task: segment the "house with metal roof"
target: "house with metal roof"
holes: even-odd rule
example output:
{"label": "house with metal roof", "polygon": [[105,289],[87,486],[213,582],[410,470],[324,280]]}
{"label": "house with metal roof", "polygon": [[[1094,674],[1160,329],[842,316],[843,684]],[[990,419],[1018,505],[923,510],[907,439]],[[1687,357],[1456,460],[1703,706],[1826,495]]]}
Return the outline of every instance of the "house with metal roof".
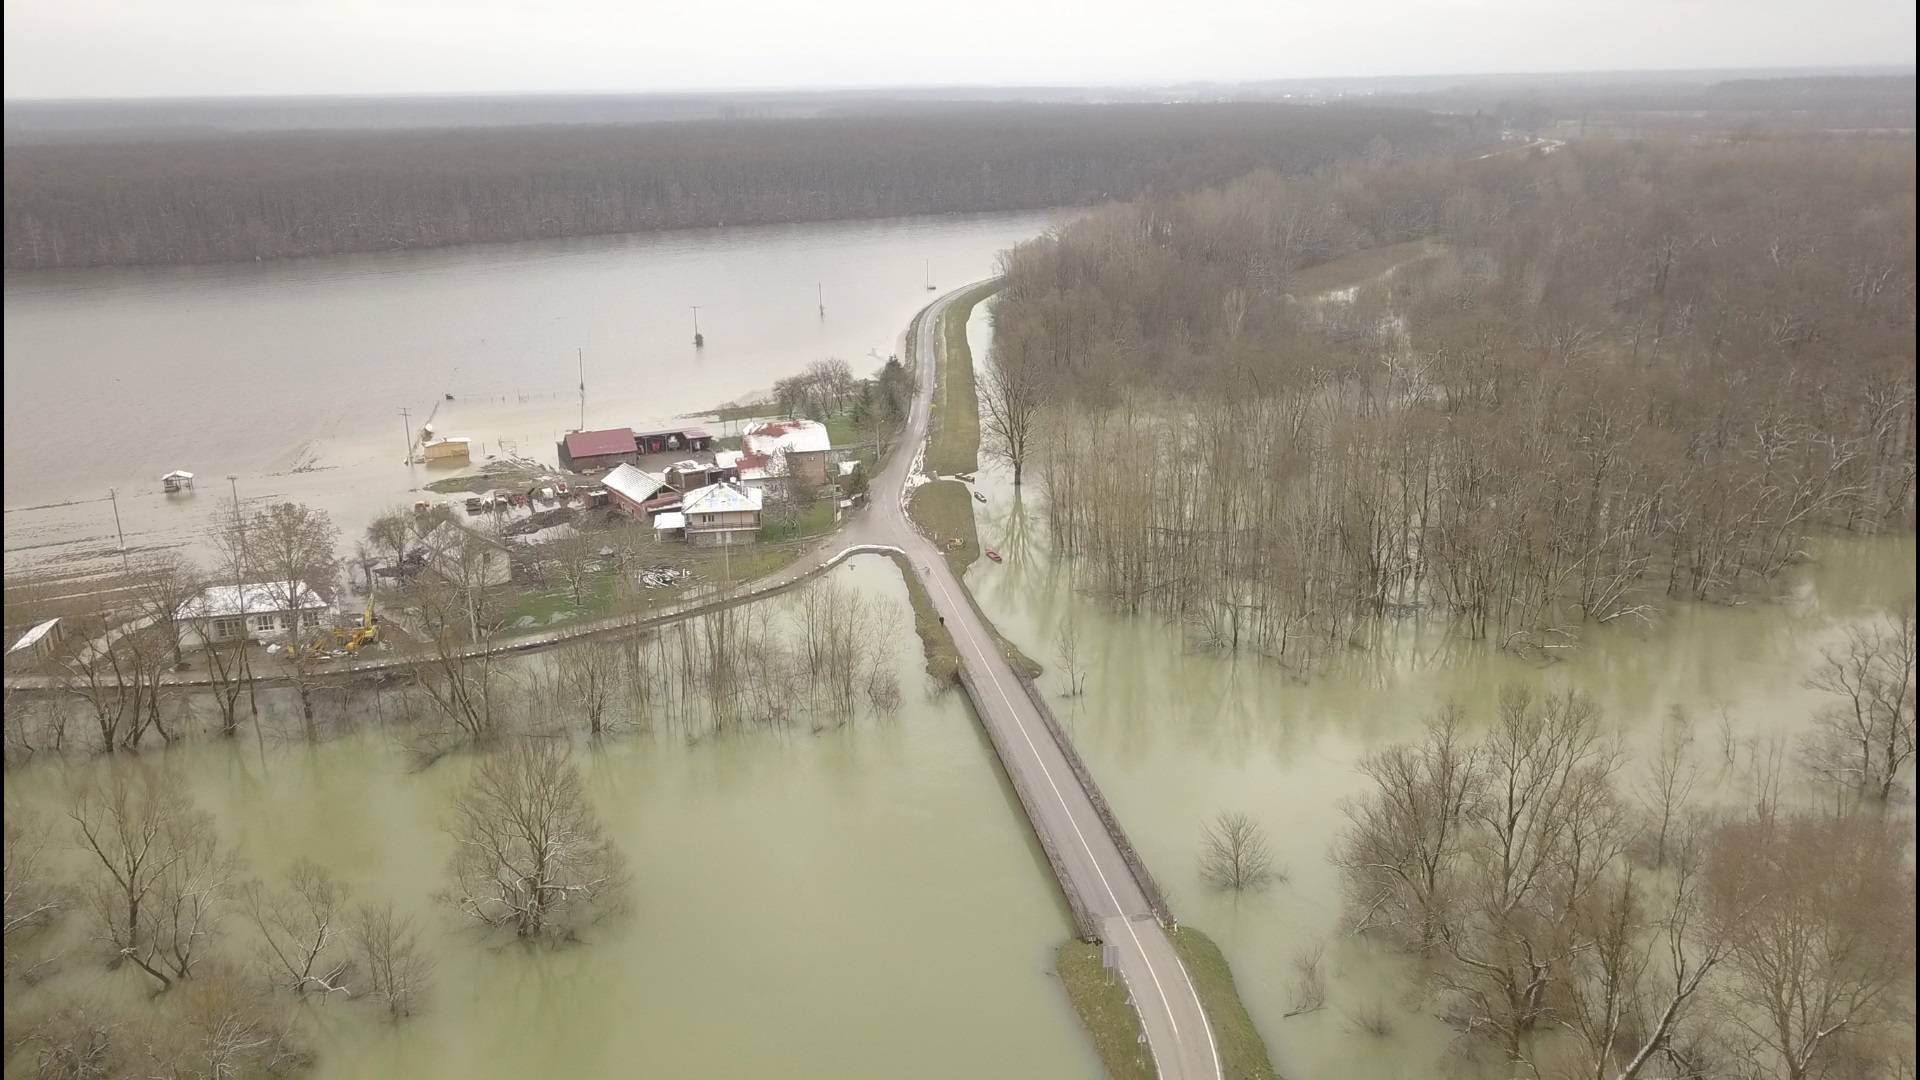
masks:
{"label": "house with metal roof", "polygon": [[645,471],[629,464],[622,464],[605,475],[601,482],[607,491],[611,504],[632,516],[643,517],[678,504],[681,495],[671,488],[663,476]]}
{"label": "house with metal roof", "polygon": [[283,637],[294,629],[296,619],[308,627],[331,625],[334,607],[303,582],[294,581],[211,586],[184,602],[177,611],[174,620],[183,650],[212,646],[244,637],[256,640],[269,640]]}
{"label": "house with metal roof", "polygon": [[633,431],[625,427],[611,429],[569,432],[557,445],[559,462],[562,467],[576,472],[591,473],[613,468],[623,463],[637,465],[642,454]]}
{"label": "house with metal roof", "polygon": [[757,539],[761,525],[763,494],[760,490],[732,482],[723,481],[686,493],[682,498],[686,537],[690,544],[698,546],[717,546],[750,543]]}

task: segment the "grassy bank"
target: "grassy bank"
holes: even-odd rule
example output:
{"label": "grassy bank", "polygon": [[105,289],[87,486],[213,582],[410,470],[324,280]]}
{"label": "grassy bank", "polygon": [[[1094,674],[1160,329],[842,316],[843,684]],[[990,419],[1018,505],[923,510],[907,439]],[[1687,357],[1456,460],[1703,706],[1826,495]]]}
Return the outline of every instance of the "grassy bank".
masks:
{"label": "grassy bank", "polygon": [[1111,1080],[1153,1080],[1156,1074],[1149,1049],[1140,1041],[1141,1029],[1137,1015],[1128,1003],[1123,980],[1101,967],[1100,946],[1071,938],[1056,951],[1056,971],[1073,1006],[1089,1032]]}
{"label": "grassy bank", "polygon": [[[1149,1050],[1139,1042],[1141,1029],[1136,1012],[1128,1005],[1122,980],[1102,969],[1099,946],[1072,939],[1058,947],[1055,967],[1075,1009],[1091,1035],[1110,1076],[1117,1080],[1149,1080],[1156,1075]],[[1216,944],[1199,931],[1184,927],[1172,934],[1173,944],[1198,991],[1210,1025],[1226,1080],[1277,1080],[1278,1074],[1269,1060],[1265,1046],[1237,993],[1229,966]]]}
{"label": "grassy bank", "polygon": [[905,580],[914,616],[915,629],[922,643],[927,673],[938,682],[944,684],[954,682],[959,669],[959,654],[950,632],[939,620],[924,583],[906,555],[894,554],[891,558],[899,568]]}
{"label": "grassy bank", "polygon": [[929,443],[926,461],[929,471],[943,476],[977,471],[980,431],[973,361],[966,337],[966,325],[974,307],[1001,287],[997,278],[965,291],[946,308],[937,331],[941,341],[940,356],[936,357],[935,390],[929,423]]}
{"label": "grassy bank", "polygon": [[1216,1043],[1224,1077],[1228,1080],[1277,1080],[1278,1074],[1271,1063],[1264,1043],[1237,992],[1228,962],[1215,943],[1198,931],[1187,926],[1171,933],[1172,942],[1198,991]]}
{"label": "grassy bank", "polygon": [[934,540],[946,556],[955,576],[961,576],[980,556],[980,547],[970,491],[964,484],[949,479],[925,483],[914,490],[909,506],[910,515]]}

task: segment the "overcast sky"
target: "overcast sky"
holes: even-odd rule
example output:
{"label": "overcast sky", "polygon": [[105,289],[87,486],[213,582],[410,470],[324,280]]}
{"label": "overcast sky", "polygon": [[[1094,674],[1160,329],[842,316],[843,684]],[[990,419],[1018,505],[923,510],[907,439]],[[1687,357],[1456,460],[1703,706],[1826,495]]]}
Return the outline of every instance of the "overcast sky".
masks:
{"label": "overcast sky", "polygon": [[952,5],[920,0],[678,0],[5,0],[4,91],[7,98],[469,92],[603,92],[692,89],[981,84],[1072,85],[1362,75],[1913,63],[1915,0],[1111,0],[976,0]]}

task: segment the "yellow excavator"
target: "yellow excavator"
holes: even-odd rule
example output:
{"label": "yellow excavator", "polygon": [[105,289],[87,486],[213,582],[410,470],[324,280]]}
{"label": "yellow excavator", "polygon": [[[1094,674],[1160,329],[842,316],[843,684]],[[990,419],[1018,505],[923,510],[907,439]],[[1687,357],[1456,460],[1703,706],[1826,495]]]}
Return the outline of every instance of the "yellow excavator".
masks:
{"label": "yellow excavator", "polygon": [[351,628],[335,628],[328,634],[317,635],[308,646],[310,652],[317,657],[330,654],[337,650],[343,651],[350,656],[355,655],[365,646],[378,640],[379,630],[374,611],[373,601],[370,595],[359,626]]}

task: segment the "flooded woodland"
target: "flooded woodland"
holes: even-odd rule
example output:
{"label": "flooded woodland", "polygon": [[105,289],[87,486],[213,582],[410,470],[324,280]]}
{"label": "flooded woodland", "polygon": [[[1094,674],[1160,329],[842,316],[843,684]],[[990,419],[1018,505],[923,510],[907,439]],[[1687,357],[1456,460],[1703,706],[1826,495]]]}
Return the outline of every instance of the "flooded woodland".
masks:
{"label": "flooded woodland", "polygon": [[[409,1015],[395,1023],[370,1000],[310,995],[295,1012],[318,1077],[598,1074],[636,1067],[664,1075],[1097,1077],[1102,1067],[1051,971],[1053,949],[1073,928],[1044,858],[962,696],[931,685],[922,668],[905,589],[892,562],[860,557],[829,579],[870,605],[840,690],[805,685],[799,663],[718,704],[718,665],[751,666],[753,649],[804,648],[805,593],[755,607],[761,638],[741,633],[718,651],[657,636],[644,663],[678,688],[613,708],[627,720],[595,741],[559,729],[581,704],[548,678],[556,656],[535,654],[502,665],[572,750],[586,796],[631,879],[620,903],[551,948],[475,928],[443,901],[453,849],[449,806],[476,774],[476,754],[420,752],[418,710],[352,696],[327,709],[327,738],[303,742],[293,706],[276,690],[258,737],[196,738],[156,751],[253,877],[278,884],[305,854],[355,894],[412,918],[435,971]],[[1833,797],[1796,766],[1805,735],[1831,696],[1809,685],[1824,652],[1914,595],[1916,550],[1910,531],[1868,536],[1815,527],[1798,554],[1734,594],[1671,597],[1645,616],[1587,625],[1567,647],[1516,649],[1419,605],[1378,605],[1364,649],[1317,648],[1310,666],[1234,649],[1150,607],[1115,605],[1109,575],[1055,541],[1043,476],[1018,489],[1003,464],[980,470],[979,538],[1003,557],[974,564],[966,580],[997,630],[1047,669],[1039,681],[1176,913],[1219,943],[1280,1075],[1295,1078],[1507,1077],[1513,1067],[1450,1024],[1443,1001],[1405,951],[1352,931],[1346,884],[1332,857],[1367,786],[1367,756],[1424,737],[1427,720],[1452,703],[1468,737],[1488,732],[1506,689],[1584,693],[1624,752],[1614,780],[1626,800],[1646,800],[1662,745],[1682,745],[1698,805],[1821,807]],[[38,993],[70,993],[151,1011],[138,970],[106,967],[77,907],[42,935]],[[66,787],[106,763],[40,759],[11,770],[7,806],[49,823],[48,865],[77,877],[86,861],[67,841]],[[1203,829],[1221,813],[1243,813],[1266,834],[1275,876],[1261,890],[1223,892],[1201,876]],[[210,949],[249,964],[260,950],[247,921],[229,912]],[[993,317],[983,305],[967,329],[976,357],[992,354]],[[1302,968],[1314,968],[1318,994],[1302,994]]]}

